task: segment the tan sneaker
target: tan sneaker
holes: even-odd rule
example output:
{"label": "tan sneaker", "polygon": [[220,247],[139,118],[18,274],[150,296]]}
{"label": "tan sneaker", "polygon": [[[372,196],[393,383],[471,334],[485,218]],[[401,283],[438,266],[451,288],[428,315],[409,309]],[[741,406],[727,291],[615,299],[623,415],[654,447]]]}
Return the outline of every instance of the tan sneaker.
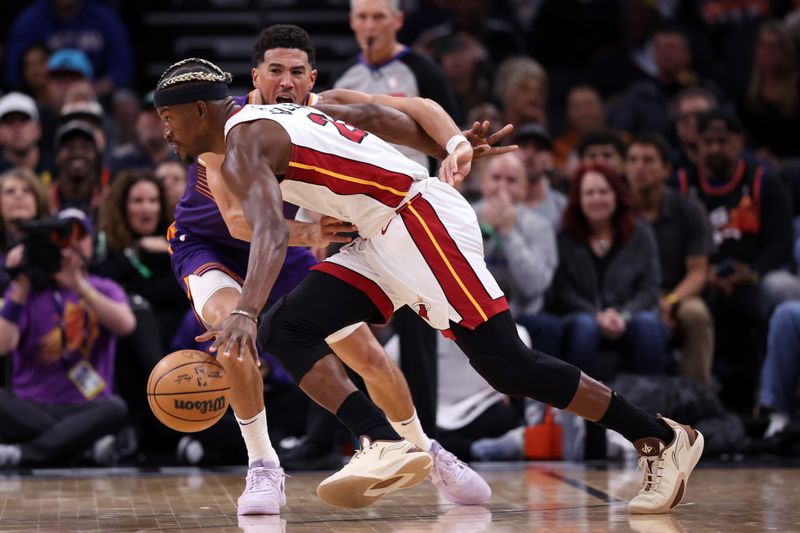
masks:
{"label": "tan sneaker", "polygon": [[370,442],[366,436],[362,436],[361,448],[343,468],[321,482],[317,489],[318,496],[326,503],[333,506],[345,508],[359,508],[369,505],[390,492],[412,487],[424,481],[430,473],[433,461],[431,454],[423,452],[407,440]]}
{"label": "tan sneaker", "polygon": [[680,503],[684,495],[690,474],[702,455],[704,439],[701,433],[687,426],[682,425],[659,415],[659,418],[671,428],[674,434],[672,442],[667,445],[658,438],[644,438],[638,440],[633,444],[640,454],[639,467],[643,469],[642,486],[637,496],[631,500],[628,507],[631,514],[658,514],[665,513]]}

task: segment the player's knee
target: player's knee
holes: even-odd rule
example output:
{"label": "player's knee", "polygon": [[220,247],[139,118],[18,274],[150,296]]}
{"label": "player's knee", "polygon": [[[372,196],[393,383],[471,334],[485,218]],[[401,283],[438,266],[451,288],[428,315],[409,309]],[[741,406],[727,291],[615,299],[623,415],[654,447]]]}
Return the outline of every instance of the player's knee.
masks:
{"label": "player's knee", "polygon": [[336,344],[332,345],[338,357],[354,371],[367,381],[373,381],[387,375],[391,372],[391,362],[380,344],[366,325],[362,325],[349,336]]}
{"label": "player's knee", "polygon": [[275,356],[298,383],[312,367],[315,363],[331,351],[322,338],[317,339],[318,333],[309,330],[300,310],[296,309],[284,296],[275,303],[260,323],[257,338],[260,349]]}
{"label": "player's knee", "polygon": [[528,393],[524,377],[519,370],[511,366],[505,358],[483,353],[477,353],[469,359],[471,365],[497,391],[510,396],[524,396]]}

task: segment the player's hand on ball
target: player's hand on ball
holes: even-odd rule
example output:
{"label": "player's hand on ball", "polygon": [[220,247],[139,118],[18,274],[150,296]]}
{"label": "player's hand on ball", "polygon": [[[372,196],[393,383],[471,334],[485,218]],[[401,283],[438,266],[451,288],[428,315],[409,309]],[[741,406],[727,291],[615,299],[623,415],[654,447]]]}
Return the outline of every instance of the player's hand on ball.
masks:
{"label": "player's hand on ball", "polygon": [[243,361],[248,352],[258,366],[262,365],[257,353],[256,342],[257,327],[255,321],[248,317],[238,314],[231,314],[204,334],[196,337],[196,341],[203,342],[215,338],[214,342],[208,351],[218,352],[218,357],[233,358]]}

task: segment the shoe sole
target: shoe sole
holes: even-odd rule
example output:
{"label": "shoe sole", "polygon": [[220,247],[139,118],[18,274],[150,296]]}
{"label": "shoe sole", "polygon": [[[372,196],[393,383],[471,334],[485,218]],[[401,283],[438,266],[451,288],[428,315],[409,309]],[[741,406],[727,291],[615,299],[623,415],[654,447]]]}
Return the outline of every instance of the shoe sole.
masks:
{"label": "shoe sole", "polygon": [[365,476],[347,476],[329,481],[325,480],[318,486],[317,493],[321,500],[331,506],[342,508],[361,508],[370,505],[387,494],[399,490],[413,487],[424,481],[429,475],[433,462],[431,457],[426,453],[421,453],[402,464],[392,473],[381,478]]}
{"label": "shoe sole", "polygon": [[241,516],[250,515],[276,515],[280,514],[280,507],[286,505],[285,493],[281,498],[278,506],[271,506],[260,504],[242,504],[237,501],[237,515]]}
{"label": "shoe sole", "polygon": [[699,431],[695,430],[697,435],[695,442],[692,446],[692,451],[690,457],[690,467],[687,474],[677,485],[677,489],[668,505],[665,505],[658,508],[650,509],[631,507],[629,506],[629,512],[632,514],[642,515],[651,514],[663,514],[675,507],[680,503],[685,495],[688,481],[694,469],[702,455],[704,447],[704,437]]}
{"label": "shoe sole", "polygon": [[277,515],[281,513],[279,507],[274,507],[255,505],[249,505],[247,506],[238,508],[237,513],[239,516],[248,515]]}

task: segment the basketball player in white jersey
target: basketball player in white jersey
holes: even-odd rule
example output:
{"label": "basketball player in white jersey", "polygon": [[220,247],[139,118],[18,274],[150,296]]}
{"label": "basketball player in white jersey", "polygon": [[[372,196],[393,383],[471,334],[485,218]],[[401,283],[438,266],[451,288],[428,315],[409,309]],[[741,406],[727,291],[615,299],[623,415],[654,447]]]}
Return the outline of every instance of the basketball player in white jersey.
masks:
{"label": "basketball player in white jersey", "polygon": [[[454,338],[478,372],[500,392],[545,402],[616,430],[636,445],[645,473],[639,494],[628,504],[631,513],[665,513],[682,501],[690,474],[702,454],[704,436],[690,427],[646,413],[572,365],[526,347],[518,337],[505,298],[485,266],[479,227],[473,209],[452,187],[428,175],[424,168],[407,160],[376,136],[329,117],[330,112],[345,120],[366,112],[383,121],[393,115],[387,110],[325,106],[315,109],[290,104],[238,107],[227,94],[228,75],[209,62],[188,59],[170,66],[160,80],[155,93],[155,106],[166,126],[166,139],[190,153],[226,153],[222,168],[223,180],[241,202],[243,213],[253,232],[247,275],[236,311],[209,332],[217,347],[228,353],[255,352],[256,315],[264,303],[285,255],[288,235],[281,208],[283,198],[302,207],[352,223],[359,229],[359,238],[316,268],[292,293],[274,305],[257,333],[262,347],[279,358],[300,382],[315,373],[315,363],[329,353],[324,337],[351,323],[386,320],[396,308],[407,304],[435,328]],[[356,432],[364,435],[361,452],[345,467],[319,484],[318,495],[334,504],[357,506],[387,484],[411,485],[419,474],[413,467],[391,480],[375,483],[376,475],[409,451],[397,448],[397,436],[384,419],[356,410],[346,414]],[[404,116],[395,115],[388,140],[430,152],[430,139]],[[457,178],[468,171],[473,151],[468,142],[454,139],[450,160],[458,162]],[[316,401],[315,392],[304,389]]]}

